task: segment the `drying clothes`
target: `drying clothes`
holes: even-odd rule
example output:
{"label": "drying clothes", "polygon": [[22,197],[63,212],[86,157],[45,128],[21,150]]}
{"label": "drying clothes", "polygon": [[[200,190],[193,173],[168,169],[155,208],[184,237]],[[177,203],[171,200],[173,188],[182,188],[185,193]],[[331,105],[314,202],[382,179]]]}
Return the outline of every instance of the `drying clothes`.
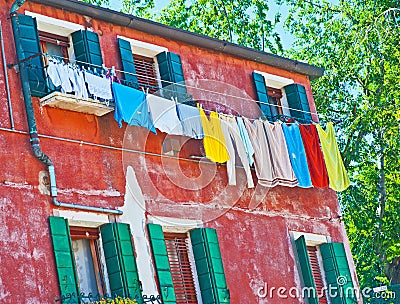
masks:
{"label": "drying clothes", "polygon": [[203,109],[199,107],[200,116],[204,132],[204,137],[203,141],[205,152],[207,158],[214,162],[223,163],[229,160],[229,155],[226,148],[226,144],[225,139],[223,134],[219,117],[217,113],[213,111],[210,112],[210,118],[208,119]]}
{"label": "drying clothes", "polygon": [[61,79],[59,75],[58,68],[58,64],[50,60],[49,60],[47,69],[47,73],[52,82],[55,87],[57,87],[61,85]]}
{"label": "drying clothes", "polygon": [[253,188],[254,184],[249,165],[245,147],[243,143],[237,123],[235,117],[222,114],[220,114],[221,124],[222,131],[226,142],[226,147],[229,155],[229,159],[227,162],[227,169],[229,185],[236,185],[236,181],[235,152],[232,140],[235,142],[236,149],[238,154],[240,158],[246,174],[247,180],[248,188]]}
{"label": "drying clothes", "polygon": [[271,160],[270,152],[262,120],[257,120],[252,123],[246,118],[243,118],[244,123],[247,130],[251,142],[254,149],[254,162],[256,174],[258,179],[258,182],[261,186],[270,187],[276,186],[277,182],[274,177]]}
{"label": "drying clothes", "polygon": [[305,188],[312,187],[312,183],[310,173],[308,167],[306,155],[302,139],[299,128],[298,124],[282,124],[282,129],[284,134],[289,155],[293,170],[298,181],[298,186]]}
{"label": "drying clothes", "polygon": [[177,104],[177,111],[179,119],[182,125],[183,135],[196,139],[200,139],[204,138],[204,133],[200,118],[199,110],[195,107],[189,106],[185,104]]}
{"label": "drying clothes", "polygon": [[304,125],[300,124],[299,127],[307,159],[308,166],[311,179],[313,186],[317,188],[324,188],[329,186],[328,176],[324,159],[320,146],[318,134],[315,125]]}
{"label": "drying clothes", "polygon": [[349,187],[350,182],[339,151],[335,135],[333,124],[329,121],[326,128],[327,129],[326,133],[318,123],[316,126],[321,144],[322,150],[324,157],[329,178],[329,187],[336,191],[343,191]]}
{"label": "drying clothes", "polygon": [[183,134],[182,126],[180,121],[177,115],[176,109],[176,105],[174,101],[157,96],[149,94],[147,96],[147,101],[154,125],[159,130],[168,134],[179,135]]}
{"label": "drying clothes", "polygon": [[115,106],[114,118],[118,123],[120,128],[122,125],[122,119],[130,125],[141,126],[146,128],[156,134],[155,128],[153,124],[146,100],[144,92],[114,82],[112,85],[112,89],[114,94],[116,108]]}
{"label": "drying clothes", "polygon": [[76,69],[74,69],[75,84],[76,86],[75,91],[75,95],[77,98],[88,99],[88,93],[86,87],[84,76],[83,72]]}
{"label": "drying clothes", "polygon": [[111,84],[109,79],[98,76],[97,76],[86,71],[85,70],[84,77],[85,75],[85,80],[88,86],[88,89],[89,93],[93,95],[95,99],[97,98],[101,98],[107,100],[111,100],[113,99],[112,95]]}
{"label": "drying clothes", "polygon": [[270,150],[270,154],[272,166],[274,177],[277,182],[277,185],[292,187],[298,185],[298,181],[294,173],[290,160],[282,127],[280,122],[276,122],[272,124],[265,120],[264,126],[268,143]]}
{"label": "drying clothes", "polygon": [[59,77],[61,81],[61,92],[64,93],[69,93],[73,91],[73,90],[69,77],[69,69],[67,65],[62,63],[56,65]]}
{"label": "drying clothes", "polygon": [[251,142],[247,131],[244,124],[242,117],[238,116],[237,118],[236,116],[237,123],[244,146],[245,147],[249,165],[252,166],[254,162],[254,158],[253,157],[254,153],[254,149]]}
{"label": "drying clothes", "polygon": [[[259,185],[267,187],[273,187],[279,185],[294,187],[298,183],[290,164],[290,160],[287,151],[286,144],[284,141],[284,136],[279,124],[275,125],[272,125],[267,122],[265,123],[261,120],[257,120],[252,123],[246,118],[243,118],[245,126],[247,130],[255,152],[254,155],[254,162]],[[267,131],[268,129],[269,139],[267,136]]]}

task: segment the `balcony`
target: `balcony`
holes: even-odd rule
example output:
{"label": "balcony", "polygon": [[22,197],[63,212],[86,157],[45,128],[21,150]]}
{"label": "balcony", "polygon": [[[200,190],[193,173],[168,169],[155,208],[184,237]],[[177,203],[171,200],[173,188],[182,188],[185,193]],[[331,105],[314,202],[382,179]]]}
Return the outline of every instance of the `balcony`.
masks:
{"label": "balcony", "polygon": [[88,99],[78,98],[71,94],[67,94],[55,91],[40,99],[40,106],[47,106],[57,108],[89,114],[92,114],[98,116],[102,116],[113,111],[115,107],[115,104],[111,102],[107,105],[103,102],[89,98]]}

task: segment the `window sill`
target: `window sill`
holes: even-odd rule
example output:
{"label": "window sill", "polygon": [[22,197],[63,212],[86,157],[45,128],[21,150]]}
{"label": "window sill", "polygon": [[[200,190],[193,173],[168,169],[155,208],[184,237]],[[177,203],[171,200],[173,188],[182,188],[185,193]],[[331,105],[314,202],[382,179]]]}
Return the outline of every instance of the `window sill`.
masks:
{"label": "window sill", "polygon": [[114,110],[114,103],[112,103],[108,106],[102,102],[92,99],[79,99],[69,94],[65,94],[58,92],[52,92],[52,93],[40,99],[41,106],[47,106],[78,112],[89,114],[93,114],[97,116],[102,116]]}

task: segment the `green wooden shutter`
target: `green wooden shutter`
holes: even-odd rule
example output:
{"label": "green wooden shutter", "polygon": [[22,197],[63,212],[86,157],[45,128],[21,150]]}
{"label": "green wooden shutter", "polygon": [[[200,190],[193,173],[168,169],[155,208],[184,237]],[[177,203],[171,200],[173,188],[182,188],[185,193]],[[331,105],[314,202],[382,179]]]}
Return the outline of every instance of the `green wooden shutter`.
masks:
{"label": "green wooden shutter", "polygon": [[129,297],[138,301],[138,303],[143,303],[143,300],[141,292],[141,284],[139,279],[131,232],[128,224],[122,223],[111,223],[103,225],[100,229],[102,238],[104,252],[109,280],[112,295],[115,296]]}
{"label": "green wooden shutter", "polygon": [[126,85],[130,86],[136,88],[138,88],[139,87],[138,80],[136,73],[135,65],[130,42],[126,40],[119,38],[118,37],[118,42],[121,59],[123,71],[127,73],[124,73],[125,86]]}
{"label": "green wooden shutter", "polygon": [[154,262],[157,274],[160,291],[163,303],[168,304],[176,303],[176,298],[172,278],[167,252],[163,231],[161,226],[156,224],[147,224],[147,227],[149,235],[152,248]]}
{"label": "green wooden shutter", "polygon": [[226,281],[221,255],[217,234],[216,230],[211,228],[199,228],[191,231],[190,234],[198,277],[200,286],[203,304],[209,304],[230,303],[230,296]]}
{"label": "green wooden shutter", "polygon": [[291,84],[284,87],[290,111],[292,117],[305,121],[302,122],[310,122],[312,118],[310,113],[310,108],[305,88],[303,85],[297,84]]}
{"label": "green wooden shutter", "polygon": [[165,98],[177,97],[179,101],[183,102],[188,99],[188,96],[182,66],[181,59],[179,55],[171,52],[163,52],[157,55],[157,59],[163,89],[163,94]]}
{"label": "green wooden shutter", "polygon": [[[264,77],[260,74],[256,72],[253,72],[253,78],[259,103],[259,106],[264,117],[270,121],[272,121],[272,119],[274,115],[272,111],[271,107],[269,103],[268,93]],[[277,115],[277,111],[275,108],[276,113]]]}
{"label": "green wooden shutter", "polygon": [[87,67],[93,65],[96,67],[94,68],[101,66],[103,63],[100,45],[98,34],[87,30],[80,30],[71,34],[72,38],[75,56],[78,64]]}
{"label": "green wooden shutter", "polygon": [[[306,245],[305,237],[302,235],[295,241],[296,249],[297,249],[298,259],[300,266],[302,276],[304,285],[309,291],[305,291],[305,295],[308,299],[308,304],[318,304],[318,297],[314,280],[311,267]],[[310,297],[307,296],[310,295]]]}
{"label": "green wooden shutter", "polygon": [[72,242],[70,236],[68,221],[61,217],[50,216],[49,219],[51,236],[52,240],[56,265],[61,296],[71,296],[74,300],[79,294],[78,283],[75,265],[75,262],[72,250]]}
{"label": "green wooden shutter", "polygon": [[[28,15],[18,14],[16,18],[12,18],[12,24],[14,29],[18,34],[14,36],[15,42],[17,46],[20,45],[22,49],[17,50],[17,56],[19,61],[42,52],[41,49],[37,26],[36,19]],[[48,93],[46,83],[43,58],[40,55],[25,62],[24,64],[27,74],[30,88],[32,96],[43,97]]]}
{"label": "green wooden shutter", "polygon": [[351,274],[344,247],[343,243],[325,243],[320,246],[321,255],[322,255],[324,269],[328,286],[334,287],[333,292],[337,291],[338,295],[331,298],[332,304],[342,304],[357,303],[356,298],[354,294],[354,286],[352,280]]}

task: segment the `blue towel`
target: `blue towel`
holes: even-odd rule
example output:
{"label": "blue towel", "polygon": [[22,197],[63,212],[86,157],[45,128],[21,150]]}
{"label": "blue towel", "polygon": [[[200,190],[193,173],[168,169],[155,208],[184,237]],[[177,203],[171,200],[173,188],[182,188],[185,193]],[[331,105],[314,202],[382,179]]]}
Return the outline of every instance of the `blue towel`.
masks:
{"label": "blue towel", "polygon": [[152,132],[156,134],[156,130],[153,123],[148,107],[146,100],[145,94],[141,91],[116,83],[112,83],[112,89],[114,96],[116,106],[114,114],[114,118],[118,123],[119,127],[122,127],[122,120],[130,125],[141,126],[146,128]]}
{"label": "blue towel", "polygon": [[196,139],[200,139],[204,138],[204,133],[200,118],[200,114],[198,108],[184,104],[177,104],[177,113],[183,129],[183,135]]}
{"label": "blue towel", "polygon": [[307,161],[304,147],[299,127],[297,124],[292,124],[288,125],[283,122],[282,126],[290,159],[292,166],[294,172],[298,181],[298,186],[305,188],[312,187],[312,183]]}
{"label": "blue towel", "polygon": [[238,116],[237,118],[236,116],[237,123],[242,140],[245,147],[248,160],[250,166],[252,166],[254,162],[254,160],[253,156],[255,152],[250,139],[247,131],[244,124],[243,119],[242,117]]}

